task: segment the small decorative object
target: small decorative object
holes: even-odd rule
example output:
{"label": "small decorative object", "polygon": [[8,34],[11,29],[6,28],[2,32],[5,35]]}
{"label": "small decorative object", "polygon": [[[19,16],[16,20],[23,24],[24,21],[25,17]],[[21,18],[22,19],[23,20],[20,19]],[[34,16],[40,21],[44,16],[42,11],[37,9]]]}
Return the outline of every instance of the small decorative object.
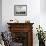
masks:
{"label": "small decorative object", "polygon": [[30,23],[30,20],[26,20],[25,23]]}
{"label": "small decorative object", "polygon": [[8,22],[13,23],[13,20],[12,19]]}
{"label": "small decorative object", "polygon": [[27,5],[14,5],[14,15],[17,16],[26,16],[27,14]]}
{"label": "small decorative object", "polygon": [[9,21],[14,21],[12,20],[11,20]]}
{"label": "small decorative object", "polygon": [[40,46],[45,46],[45,37],[42,27],[41,28],[39,24],[39,28],[35,28],[37,29],[37,34],[35,35],[38,35],[39,45]]}
{"label": "small decorative object", "polygon": [[13,20],[17,22],[15,23],[19,23],[19,21],[17,19]]}
{"label": "small decorative object", "polygon": [[18,23],[20,22],[16,19],[13,20],[12,18],[9,22],[10,23]]}

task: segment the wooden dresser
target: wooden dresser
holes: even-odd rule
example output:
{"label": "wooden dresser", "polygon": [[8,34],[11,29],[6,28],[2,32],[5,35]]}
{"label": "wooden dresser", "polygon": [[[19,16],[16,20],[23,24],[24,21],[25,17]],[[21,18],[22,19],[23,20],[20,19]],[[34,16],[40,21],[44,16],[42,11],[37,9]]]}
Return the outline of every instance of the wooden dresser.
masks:
{"label": "wooden dresser", "polygon": [[8,27],[9,29],[10,32],[11,30],[12,36],[13,41],[20,43],[22,43],[22,45],[20,46],[33,46],[33,30],[31,29],[33,29],[32,25],[34,24],[32,23],[6,23],[10,26]]}

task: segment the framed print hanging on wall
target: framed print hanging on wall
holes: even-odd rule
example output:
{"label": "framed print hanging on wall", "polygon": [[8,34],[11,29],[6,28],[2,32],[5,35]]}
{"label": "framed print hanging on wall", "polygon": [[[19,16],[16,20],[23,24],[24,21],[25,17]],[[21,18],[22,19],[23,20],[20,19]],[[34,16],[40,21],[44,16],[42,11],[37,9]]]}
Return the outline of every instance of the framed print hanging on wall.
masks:
{"label": "framed print hanging on wall", "polygon": [[26,16],[27,14],[27,5],[14,5],[14,16]]}

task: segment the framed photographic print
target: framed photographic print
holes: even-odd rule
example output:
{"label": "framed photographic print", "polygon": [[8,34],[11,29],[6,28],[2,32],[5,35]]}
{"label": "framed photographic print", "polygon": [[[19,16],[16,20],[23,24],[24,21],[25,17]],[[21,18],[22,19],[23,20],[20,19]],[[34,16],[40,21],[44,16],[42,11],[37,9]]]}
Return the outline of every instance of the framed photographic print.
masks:
{"label": "framed photographic print", "polygon": [[14,16],[26,16],[27,14],[27,5],[14,5]]}

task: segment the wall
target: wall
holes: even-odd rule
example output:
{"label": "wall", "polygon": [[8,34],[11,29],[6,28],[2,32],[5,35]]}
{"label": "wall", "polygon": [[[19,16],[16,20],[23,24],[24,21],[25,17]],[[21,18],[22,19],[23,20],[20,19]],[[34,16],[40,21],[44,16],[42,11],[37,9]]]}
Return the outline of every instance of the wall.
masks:
{"label": "wall", "polygon": [[0,0],[0,31],[3,31],[1,30],[2,28],[2,0]]}
{"label": "wall", "polygon": [[[20,1],[16,0],[2,0],[2,19],[3,31],[7,31],[8,29],[7,22],[11,19],[16,19],[20,21],[18,22],[25,22],[25,20],[30,20],[31,23],[34,23],[33,28],[33,44],[34,46],[38,46],[38,40],[36,36],[36,26],[37,28],[40,23],[40,0],[18,0]],[[27,16],[14,16],[14,5],[27,5]],[[37,40],[36,41],[36,39],[37,39]]]}
{"label": "wall", "polygon": [[45,22],[46,18],[46,0],[40,0],[40,23],[43,28],[44,31],[46,31],[46,20]]}
{"label": "wall", "polygon": [[[28,18],[31,22],[38,23],[39,23],[40,16],[39,18],[40,14],[40,0],[39,1],[37,0],[22,0],[24,1],[20,0],[19,1],[18,3],[18,0],[3,0],[2,3],[2,18],[3,26],[5,26],[8,21],[11,19],[15,19],[19,20],[19,22],[23,22],[27,19],[28,21]],[[14,16],[14,5],[19,5],[17,4],[24,5],[22,4],[27,5],[27,16]],[[3,28],[7,29],[5,27]],[[21,2],[22,2],[22,3],[21,4]],[[18,18],[19,18],[20,19],[18,19]],[[22,20],[22,18],[23,18],[23,19]],[[38,21],[37,22],[37,20],[38,20]]]}
{"label": "wall", "polygon": [[[38,40],[36,36],[36,26],[37,28],[39,24],[44,28],[42,29],[46,30],[45,26],[46,28],[46,22],[43,20],[46,20],[46,15],[41,12],[41,7],[44,7],[42,5],[42,1],[38,0],[18,0],[20,1],[16,0],[2,0],[2,21],[3,29],[1,30],[6,31],[8,30],[7,22],[11,19],[16,19],[20,21],[18,22],[25,22],[25,20],[30,20],[31,23],[34,23],[33,28],[33,44],[34,46],[38,46]],[[27,5],[27,16],[14,16],[14,5]],[[41,3],[41,4],[40,5],[40,3]]]}
{"label": "wall", "polygon": [[40,6],[41,12],[45,14],[46,12],[46,0],[40,0]]}

